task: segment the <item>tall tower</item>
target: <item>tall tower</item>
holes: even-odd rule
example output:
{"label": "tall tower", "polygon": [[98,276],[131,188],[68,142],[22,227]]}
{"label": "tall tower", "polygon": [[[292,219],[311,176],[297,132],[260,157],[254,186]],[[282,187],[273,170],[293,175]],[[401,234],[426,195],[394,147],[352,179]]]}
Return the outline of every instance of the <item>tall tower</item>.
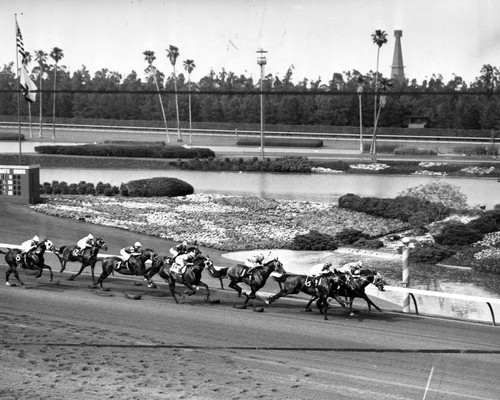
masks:
{"label": "tall tower", "polygon": [[394,33],[395,39],[395,43],[393,59],[392,67],[391,78],[392,79],[399,82],[399,83],[403,83],[405,79],[404,73],[404,69],[402,53],[401,44],[402,30],[395,30]]}

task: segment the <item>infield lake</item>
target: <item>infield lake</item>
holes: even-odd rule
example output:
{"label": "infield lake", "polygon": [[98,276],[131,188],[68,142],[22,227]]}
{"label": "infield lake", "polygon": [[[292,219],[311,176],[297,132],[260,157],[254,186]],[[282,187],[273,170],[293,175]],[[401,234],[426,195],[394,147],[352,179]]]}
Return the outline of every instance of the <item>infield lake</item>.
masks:
{"label": "infield lake", "polygon": [[500,182],[493,178],[440,177],[422,176],[339,174],[303,174],[295,173],[227,172],[172,170],[143,170],[69,169],[40,169],[40,182],[64,181],[69,184],[83,181],[96,184],[102,182],[117,186],[132,180],[156,177],[175,177],[192,185],[196,193],[219,193],[233,195],[254,196],[301,201],[326,202],[337,202],[339,197],[351,192],[361,196],[370,196],[382,198],[394,198],[405,189],[434,182],[445,182],[458,187],[462,193],[466,195],[469,205],[485,205],[489,210],[500,202]]}

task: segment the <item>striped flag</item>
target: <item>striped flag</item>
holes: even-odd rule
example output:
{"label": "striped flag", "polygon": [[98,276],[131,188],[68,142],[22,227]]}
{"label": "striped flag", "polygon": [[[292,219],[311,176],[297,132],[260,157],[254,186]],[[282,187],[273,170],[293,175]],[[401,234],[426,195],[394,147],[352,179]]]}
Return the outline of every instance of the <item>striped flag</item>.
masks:
{"label": "striped flag", "polygon": [[34,102],[36,99],[36,93],[33,92],[37,90],[36,86],[30,77],[28,72],[25,58],[26,54],[25,51],[21,32],[18,24],[16,19],[17,35],[16,33],[17,49],[19,54],[21,58],[21,66],[19,74],[19,84],[21,88],[26,101],[30,102]]}
{"label": "striped flag", "polygon": [[36,102],[36,92],[37,88],[35,84],[30,77],[28,73],[26,64],[23,63],[21,67],[20,80],[20,86],[26,101],[31,102]]}
{"label": "striped flag", "polygon": [[21,62],[24,63],[25,53],[22,35],[18,24],[16,20],[17,34],[17,47],[19,54],[21,57]]}

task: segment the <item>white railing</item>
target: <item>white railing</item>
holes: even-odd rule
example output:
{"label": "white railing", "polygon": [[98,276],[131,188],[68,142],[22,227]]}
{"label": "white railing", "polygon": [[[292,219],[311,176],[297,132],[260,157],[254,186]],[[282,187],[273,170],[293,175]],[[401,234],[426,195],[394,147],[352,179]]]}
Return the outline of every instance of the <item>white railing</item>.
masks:
{"label": "white railing", "polygon": [[[380,141],[394,141],[417,142],[424,141],[429,144],[445,143],[464,144],[491,145],[491,137],[472,137],[438,136],[408,135],[407,134],[391,135],[378,134],[377,136]],[[58,130],[71,130],[83,132],[100,131],[130,133],[152,133],[165,134],[165,128],[159,127],[109,126],[103,125],[55,124]],[[269,138],[273,137],[308,138],[327,140],[337,139],[346,140],[359,141],[359,135],[354,133],[309,132],[271,131],[266,131],[265,135]],[[190,132],[195,135],[219,136],[223,137],[234,136],[238,138],[239,136],[246,137],[260,136],[261,132],[257,130],[219,129],[194,129]],[[18,122],[0,122],[0,128],[18,128]],[[21,122],[21,128],[25,129],[29,128],[29,123],[25,122]],[[169,128],[168,131],[173,134],[177,133],[177,128]],[[185,128],[180,128],[181,132],[185,134],[189,133],[189,129]],[[370,131],[364,134],[366,140],[371,138]],[[52,128],[52,124],[44,124],[45,129]],[[32,125],[35,128],[39,125]]]}
{"label": "white railing", "polygon": [[396,311],[404,311],[408,295],[412,300],[410,308],[410,312],[420,315],[438,316],[456,319],[485,322],[487,322],[496,327],[496,322],[495,315],[500,315],[500,299],[494,298],[458,294],[425,290],[420,289],[386,286],[383,292],[371,285],[366,288],[367,294],[371,297],[376,297],[389,302],[394,305]]}

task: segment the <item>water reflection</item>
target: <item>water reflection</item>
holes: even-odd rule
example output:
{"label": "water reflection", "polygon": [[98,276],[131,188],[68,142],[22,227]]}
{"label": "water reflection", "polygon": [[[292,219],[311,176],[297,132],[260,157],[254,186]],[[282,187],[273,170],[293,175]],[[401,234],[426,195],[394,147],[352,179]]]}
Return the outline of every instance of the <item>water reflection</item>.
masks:
{"label": "water reflection", "polygon": [[348,193],[385,198],[394,198],[401,192],[409,188],[438,181],[443,181],[458,187],[462,193],[466,195],[470,205],[484,205],[491,210],[500,200],[500,184],[496,179],[474,178],[410,176],[357,175],[337,174],[332,175],[322,174],[301,174],[297,173],[283,174],[276,173],[195,171],[175,170],[143,170],[79,169],[40,169],[40,182],[50,182],[54,180],[76,183],[83,181],[95,183],[100,181],[118,186],[122,183],[131,180],[155,177],[175,177],[191,184],[197,193],[221,193],[235,195],[247,195],[303,201],[336,202],[339,197]]}

